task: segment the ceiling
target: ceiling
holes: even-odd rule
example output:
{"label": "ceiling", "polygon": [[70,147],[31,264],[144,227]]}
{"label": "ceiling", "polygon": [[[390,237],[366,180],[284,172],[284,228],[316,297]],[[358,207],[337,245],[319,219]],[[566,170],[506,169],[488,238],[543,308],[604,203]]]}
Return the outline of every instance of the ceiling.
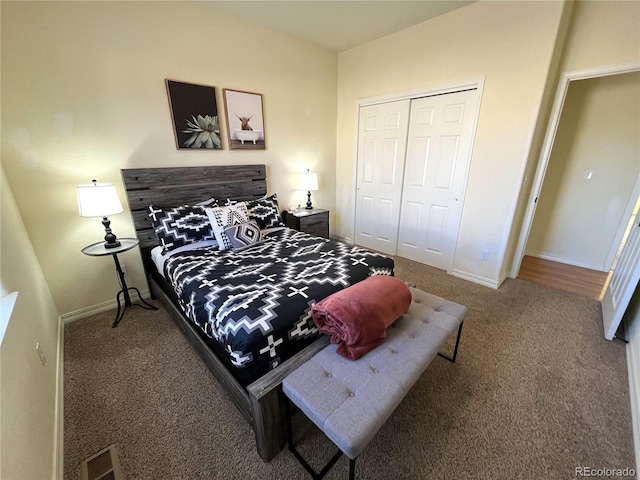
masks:
{"label": "ceiling", "polygon": [[474,2],[458,0],[380,0],[376,1],[346,0],[317,1],[313,0],[236,1],[213,1],[209,3],[222,12],[248,23],[273,30],[308,41],[316,45],[336,52],[340,52],[401,30]]}

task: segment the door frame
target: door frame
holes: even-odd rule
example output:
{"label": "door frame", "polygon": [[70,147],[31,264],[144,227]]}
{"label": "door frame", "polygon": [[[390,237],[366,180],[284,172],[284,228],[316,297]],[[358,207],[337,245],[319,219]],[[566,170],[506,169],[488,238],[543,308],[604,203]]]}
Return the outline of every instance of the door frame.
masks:
{"label": "door frame", "polygon": [[359,120],[360,107],[403,100],[410,100],[422,97],[449,94],[472,89],[477,89],[478,101],[472,128],[469,153],[470,157],[464,173],[464,183],[460,197],[461,204],[458,222],[458,230],[451,263],[447,269],[447,273],[452,273],[457,251],[457,246],[468,179],[475,141],[483,94],[485,79],[485,75],[467,80],[400,92],[357,99],[355,106],[355,127],[356,133],[354,141],[353,183],[352,188],[353,202],[351,232],[351,237],[355,244],[356,233],[358,160]]}
{"label": "door frame", "polygon": [[537,200],[540,194],[551,155],[563,108],[570,84],[572,81],[589,79],[616,75],[640,71],[640,61],[622,64],[605,66],[563,73],[559,79],[553,105],[543,143],[543,147],[540,155],[526,209],[524,216],[519,238],[516,247],[510,277],[517,278],[525,252],[526,245],[529,237],[537,206]]}

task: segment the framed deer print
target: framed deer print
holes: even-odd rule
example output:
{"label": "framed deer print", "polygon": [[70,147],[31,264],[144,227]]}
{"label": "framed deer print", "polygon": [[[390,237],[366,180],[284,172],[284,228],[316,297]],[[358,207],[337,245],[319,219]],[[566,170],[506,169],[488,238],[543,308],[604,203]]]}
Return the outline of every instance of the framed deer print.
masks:
{"label": "framed deer print", "polygon": [[187,83],[165,79],[169,100],[177,149],[222,149],[222,144],[216,98],[215,87]]}
{"label": "framed deer print", "polygon": [[227,89],[223,89],[223,93],[225,104],[225,109],[227,120],[227,131],[230,149],[259,150],[265,150],[265,137],[262,98],[260,94]]}

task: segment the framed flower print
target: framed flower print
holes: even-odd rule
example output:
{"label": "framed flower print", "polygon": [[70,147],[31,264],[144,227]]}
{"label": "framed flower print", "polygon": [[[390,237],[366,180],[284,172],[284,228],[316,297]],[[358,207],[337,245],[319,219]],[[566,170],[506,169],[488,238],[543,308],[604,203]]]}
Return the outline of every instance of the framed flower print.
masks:
{"label": "framed flower print", "polygon": [[222,145],[215,87],[188,83],[166,79],[166,83],[177,149],[222,149]]}

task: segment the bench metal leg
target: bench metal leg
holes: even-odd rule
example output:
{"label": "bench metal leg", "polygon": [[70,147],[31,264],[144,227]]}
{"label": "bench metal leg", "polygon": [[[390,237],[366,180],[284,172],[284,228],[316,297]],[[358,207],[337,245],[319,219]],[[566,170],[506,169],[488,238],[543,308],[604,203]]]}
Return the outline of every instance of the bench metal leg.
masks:
{"label": "bench metal leg", "polygon": [[[300,463],[311,476],[315,480],[320,480],[324,477],[343,454],[339,449],[336,453],[322,469],[320,472],[316,473],[314,470],[296,449],[293,442],[292,423],[291,401],[285,397],[286,422],[287,434],[287,438],[289,449]],[[355,459],[350,459],[349,470],[349,476],[350,480],[354,480],[355,476]]]}
{"label": "bench metal leg", "polygon": [[465,322],[461,322],[458,329],[457,337],[455,345],[454,352],[452,357],[447,356],[439,352],[438,355],[453,363],[455,363],[455,362],[457,355],[463,324]]}

